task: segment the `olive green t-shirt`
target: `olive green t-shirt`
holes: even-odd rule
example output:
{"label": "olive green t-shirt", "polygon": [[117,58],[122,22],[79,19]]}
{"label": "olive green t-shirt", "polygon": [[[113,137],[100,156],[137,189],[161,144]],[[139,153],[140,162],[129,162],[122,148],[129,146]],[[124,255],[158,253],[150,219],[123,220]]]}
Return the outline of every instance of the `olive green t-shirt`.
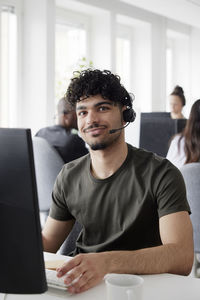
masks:
{"label": "olive green t-shirt", "polygon": [[190,211],[186,198],[185,185],[182,176],[177,168],[172,165],[169,161],[154,154],[128,145],[128,154],[125,161],[117,171],[111,176],[105,179],[97,179],[92,176],[90,170],[90,154],[65,165],[57,177],[52,195],[53,200],[49,215],[56,220],[65,220],[76,219],[83,227],[78,239],[77,244],[76,253],[99,252],[113,250],[133,250],[160,245],[162,244],[159,232],[159,218],[165,215],[181,211]]}

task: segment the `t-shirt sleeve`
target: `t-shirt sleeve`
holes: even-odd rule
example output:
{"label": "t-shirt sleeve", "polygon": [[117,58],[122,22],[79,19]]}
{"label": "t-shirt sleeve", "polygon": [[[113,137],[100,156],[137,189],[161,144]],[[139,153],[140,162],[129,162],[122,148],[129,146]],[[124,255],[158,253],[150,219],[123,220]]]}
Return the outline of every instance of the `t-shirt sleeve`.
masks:
{"label": "t-shirt sleeve", "polygon": [[73,219],[73,217],[69,211],[67,204],[67,198],[66,189],[64,190],[63,182],[64,180],[63,176],[65,167],[63,167],[63,168],[60,173],[59,173],[55,182],[52,194],[52,201],[49,216],[57,220],[64,221]]}
{"label": "t-shirt sleeve", "polygon": [[165,165],[165,166],[159,179],[157,180],[155,192],[156,196],[158,211],[159,218],[165,215],[177,212],[184,211],[188,211],[190,214],[190,208],[186,198],[186,190],[184,180],[179,170],[169,162],[165,159],[163,161]]}

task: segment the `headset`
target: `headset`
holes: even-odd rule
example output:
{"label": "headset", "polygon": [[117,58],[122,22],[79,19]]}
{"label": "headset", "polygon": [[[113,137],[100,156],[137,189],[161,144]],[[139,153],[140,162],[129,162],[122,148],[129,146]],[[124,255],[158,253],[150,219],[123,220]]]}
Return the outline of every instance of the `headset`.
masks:
{"label": "headset", "polygon": [[123,120],[127,123],[134,122],[134,121],[136,117],[136,112],[132,109],[134,108],[127,108],[127,109],[123,111]]}
{"label": "headset", "polygon": [[112,129],[108,132],[111,134],[112,134],[118,131],[123,129],[128,126],[132,121],[133,123],[136,117],[136,112],[132,109],[134,108],[130,107],[126,109],[123,112],[123,119],[127,124],[119,128],[115,129]]}

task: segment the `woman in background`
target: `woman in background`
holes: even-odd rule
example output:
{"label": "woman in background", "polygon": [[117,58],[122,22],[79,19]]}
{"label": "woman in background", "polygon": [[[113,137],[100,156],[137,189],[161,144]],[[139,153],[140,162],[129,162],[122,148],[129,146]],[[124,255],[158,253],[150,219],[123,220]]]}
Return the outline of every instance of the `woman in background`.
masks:
{"label": "woman in background", "polygon": [[174,119],[181,119],[185,118],[183,114],[182,115],[182,110],[184,106],[186,103],[186,101],[182,87],[181,87],[177,85],[174,89],[172,93],[170,95],[170,102],[171,118]]}
{"label": "woman in background", "polygon": [[200,99],[196,101],[195,101],[193,105],[192,106],[189,118],[187,121],[186,126],[182,133],[175,136],[172,141],[168,151],[167,156],[166,158],[172,162],[173,164],[179,168],[185,164],[195,162],[200,162]]}

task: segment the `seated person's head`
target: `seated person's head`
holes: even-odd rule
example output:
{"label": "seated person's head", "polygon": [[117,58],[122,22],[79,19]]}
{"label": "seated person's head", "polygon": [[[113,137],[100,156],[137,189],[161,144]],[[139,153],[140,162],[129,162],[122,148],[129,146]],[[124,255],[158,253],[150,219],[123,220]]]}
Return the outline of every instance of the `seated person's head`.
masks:
{"label": "seated person's head", "polygon": [[132,107],[132,99],[130,95],[123,86],[120,81],[120,77],[111,73],[111,72],[107,70],[101,71],[96,69],[96,70],[89,69],[81,72],[76,76],[72,79],[67,91],[66,96],[69,102],[74,106],[75,106],[77,102],[81,101],[82,98],[87,98],[91,96],[100,95],[102,98],[107,99],[121,105],[122,106],[126,106],[130,108]]}
{"label": "seated person's head", "polygon": [[183,133],[182,133],[185,139],[185,146],[184,151],[185,149],[186,159],[185,164],[189,163],[198,162],[200,161],[200,99],[197,99],[192,106],[190,113],[189,118],[187,121],[185,129],[184,129]]}
{"label": "seated person's head", "polygon": [[199,153],[200,156],[200,147],[199,149],[200,141],[200,99],[197,99],[193,104],[191,108],[190,114],[185,128],[184,133],[190,140],[195,139],[189,143],[192,145],[190,146],[194,148],[194,144],[199,143],[197,150]]}
{"label": "seated person's head", "polygon": [[70,129],[74,128],[77,129],[77,120],[76,113],[73,106],[71,105],[65,97],[64,97],[60,99],[57,106],[58,120],[58,124],[61,126],[65,127],[66,129]]}
{"label": "seated person's head", "polygon": [[175,119],[178,118],[184,118],[183,113],[182,115],[182,110],[185,105],[186,101],[184,94],[184,93],[183,89],[180,86],[176,85],[172,93],[170,95],[170,102],[171,118]]}

